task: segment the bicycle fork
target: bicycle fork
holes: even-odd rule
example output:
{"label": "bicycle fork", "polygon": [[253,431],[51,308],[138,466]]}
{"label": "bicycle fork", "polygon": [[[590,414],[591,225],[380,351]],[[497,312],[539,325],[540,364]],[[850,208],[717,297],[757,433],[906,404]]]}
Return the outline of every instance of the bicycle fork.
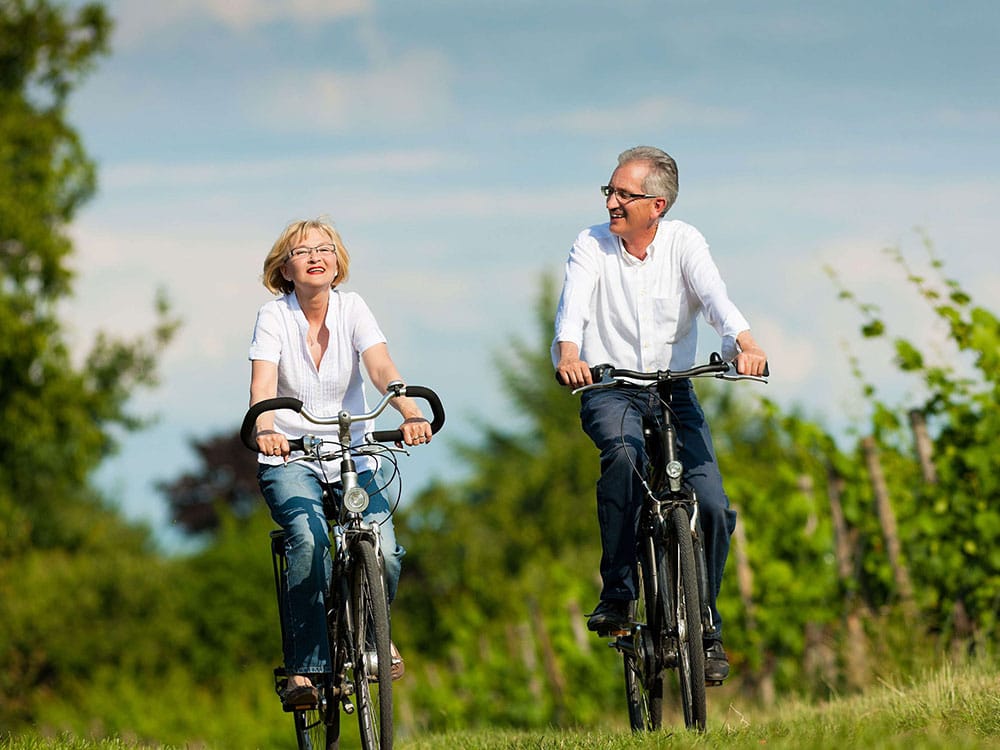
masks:
{"label": "bicycle fork", "polygon": [[[661,487],[666,483],[673,501],[685,507],[689,517],[689,525],[695,550],[695,561],[700,598],[703,633],[714,633],[716,629],[709,601],[709,587],[704,547],[700,531],[698,498],[693,488],[685,491],[682,485],[683,466],[678,458],[676,430],[670,418],[670,409],[664,409],[664,426],[658,431],[653,424],[644,425],[648,454],[652,463],[652,487]],[[661,531],[665,514],[663,506],[665,501],[658,499],[650,491],[650,496],[656,505]],[[658,434],[660,438],[659,446],[651,444],[653,436]],[[669,394],[660,393],[661,398],[669,398]]]}

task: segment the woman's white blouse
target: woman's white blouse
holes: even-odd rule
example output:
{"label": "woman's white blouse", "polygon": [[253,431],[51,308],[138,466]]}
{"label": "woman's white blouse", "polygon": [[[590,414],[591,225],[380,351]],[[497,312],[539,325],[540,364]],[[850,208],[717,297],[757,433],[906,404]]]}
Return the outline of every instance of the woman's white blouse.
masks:
{"label": "woman's white blouse", "polygon": [[[278,365],[277,395],[299,398],[306,409],[316,415],[334,416],[343,408],[355,415],[368,410],[360,368],[360,356],[367,348],[387,341],[369,308],[357,293],[332,290],[325,322],[330,333],[328,346],[317,369],[307,345],[308,323],[294,292],[262,305],[258,313],[248,359],[272,362]],[[338,437],[338,427],[316,425],[287,410],[275,412],[275,429],[292,438],[307,434],[334,440]],[[351,431],[352,445],[360,444],[374,425],[369,421],[353,424]],[[321,467],[314,462],[306,463],[332,481],[339,478],[339,462],[327,462]],[[374,468],[374,461],[369,457],[358,457],[358,471]],[[258,460],[263,463],[280,464],[283,458],[260,454]]]}

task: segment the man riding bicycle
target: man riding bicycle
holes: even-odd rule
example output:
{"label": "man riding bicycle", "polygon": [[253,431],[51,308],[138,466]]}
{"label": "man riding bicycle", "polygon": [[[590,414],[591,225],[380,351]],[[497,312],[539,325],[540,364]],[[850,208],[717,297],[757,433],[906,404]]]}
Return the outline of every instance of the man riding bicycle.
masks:
{"label": "man riding bicycle", "polygon": [[[610,221],[581,231],[570,252],[556,318],[552,356],[557,374],[563,384],[575,387],[591,383],[590,365],[605,363],[635,371],[682,370],[694,366],[697,347],[697,317],[702,313],[732,351],[740,374],[763,375],[767,357],[752,336],[747,321],[731,300],[703,236],[691,225],[664,217],[678,196],[677,163],[661,149],[637,146],[622,153],[608,185],[602,187]],[[657,405],[635,399],[627,389],[592,389],[581,396],[582,427],[600,451],[601,473],[596,490],[602,545],[601,573],[603,585],[599,604],[588,617],[588,629],[602,633],[630,628],[628,604],[636,598],[636,534],[645,488],[632,466],[643,467],[647,464],[642,428],[643,415],[652,417]],[[709,602],[714,629],[704,634],[706,681],[718,682],[728,677],[729,663],[722,645],[722,622],[715,605],[736,520],[723,487],[708,426],[689,379],[673,383],[671,407],[676,416],[682,463],[687,470],[686,479],[697,493],[707,566]]]}

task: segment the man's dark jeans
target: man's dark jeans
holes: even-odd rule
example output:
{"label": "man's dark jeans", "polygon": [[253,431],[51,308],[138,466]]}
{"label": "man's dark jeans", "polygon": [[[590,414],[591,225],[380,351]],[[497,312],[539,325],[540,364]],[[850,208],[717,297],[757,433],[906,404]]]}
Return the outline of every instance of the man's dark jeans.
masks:
{"label": "man's dark jeans", "polygon": [[[633,467],[645,471],[647,460],[642,429],[643,416],[661,421],[659,400],[655,393],[627,387],[588,390],[581,398],[581,420],[584,430],[600,451],[601,476],[597,484],[597,505],[602,544],[601,574],[603,582],[602,599],[632,600],[636,598],[636,533],[645,490]],[[685,468],[685,481],[697,494],[708,576],[709,597],[715,632],[704,635],[721,637],[722,620],[716,608],[716,602],[729,549],[730,536],[735,528],[736,516],[724,491],[708,426],[690,381],[675,381],[671,404],[677,430],[680,458]]]}

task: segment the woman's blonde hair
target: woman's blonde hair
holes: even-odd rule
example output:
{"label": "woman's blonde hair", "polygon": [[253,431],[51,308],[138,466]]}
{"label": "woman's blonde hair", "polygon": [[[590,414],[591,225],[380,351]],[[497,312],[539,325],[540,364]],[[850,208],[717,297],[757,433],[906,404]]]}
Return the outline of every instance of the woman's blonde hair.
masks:
{"label": "woman's blonde hair", "polygon": [[262,280],[265,287],[274,294],[291,293],[295,285],[282,274],[281,269],[288,260],[290,251],[298,244],[309,230],[317,230],[327,235],[334,246],[337,260],[337,273],[331,284],[332,289],[347,279],[349,269],[350,259],[340,235],[330,222],[322,218],[308,220],[299,220],[289,223],[273,245],[264,262]]}

